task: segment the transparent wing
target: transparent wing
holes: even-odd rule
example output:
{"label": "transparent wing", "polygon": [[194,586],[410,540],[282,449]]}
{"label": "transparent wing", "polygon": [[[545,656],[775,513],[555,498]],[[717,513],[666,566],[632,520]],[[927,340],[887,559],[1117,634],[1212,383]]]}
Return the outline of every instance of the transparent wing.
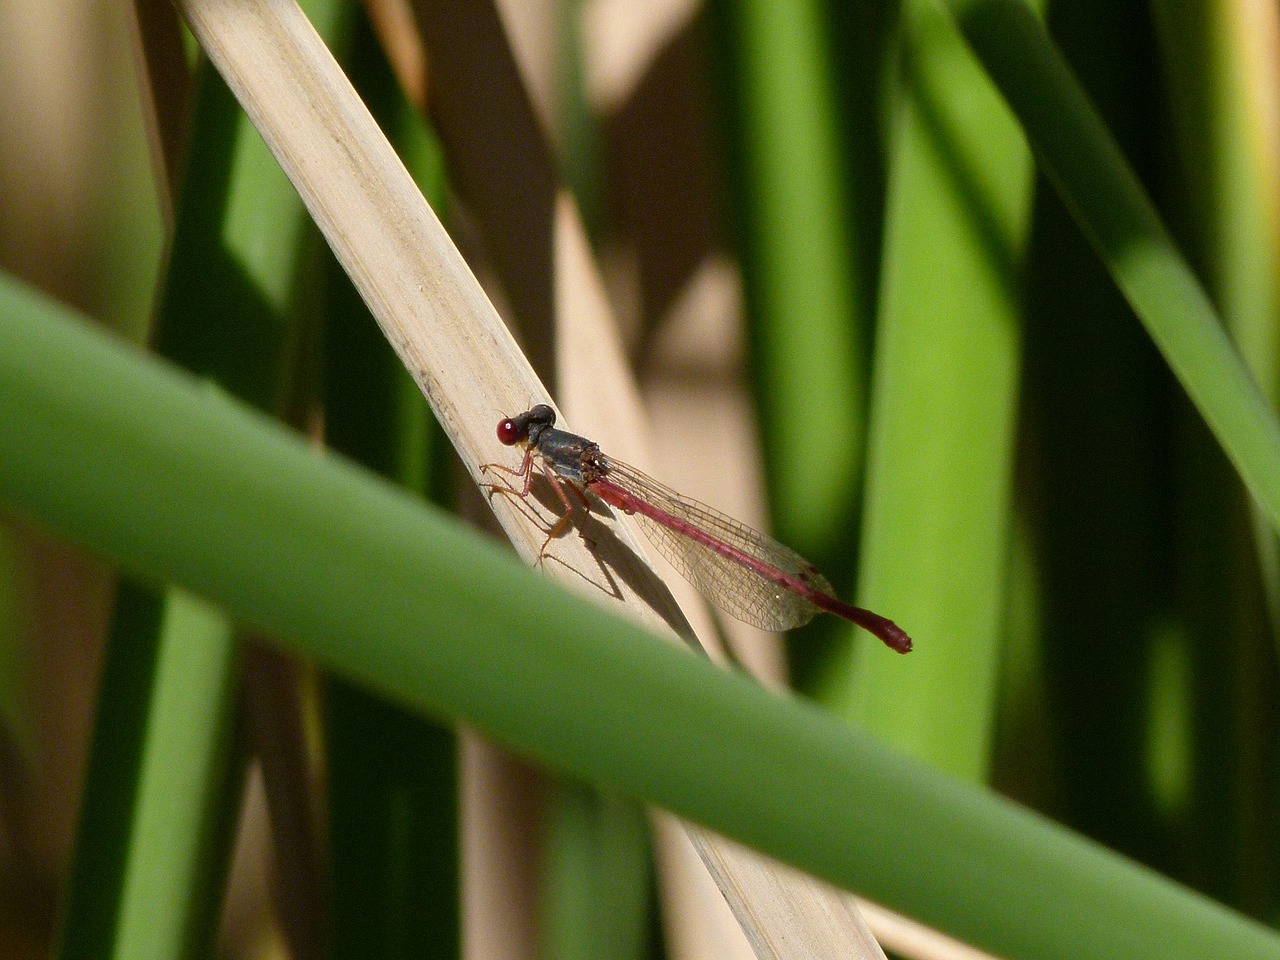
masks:
{"label": "transparent wing", "polygon": [[[603,479],[651,506],[656,513],[675,522],[631,510],[652,543],[674,567],[720,609],[764,630],[781,631],[807,624],[818,610],[813,602],[783,586],[734,553],[752,558],[797,580],[817,592],[832,595],[831,585],[809,562],[788,547],[709,506],[679,494],[635,468],[602,454]],[[728,547],[717,550],[712,542]],[[701,531],[702,538],[690,531]]]}

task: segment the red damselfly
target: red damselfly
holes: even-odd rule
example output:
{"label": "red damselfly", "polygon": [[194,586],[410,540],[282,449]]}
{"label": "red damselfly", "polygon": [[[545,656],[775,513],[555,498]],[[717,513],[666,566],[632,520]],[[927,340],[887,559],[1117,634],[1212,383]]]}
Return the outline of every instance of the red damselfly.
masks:
{"label": "red damselfly", "polygon": [[548,544],[568,520],[572,508],[563,488],[567,485],[584,499],[587,492],[626,514],[639,518],[646,534],[666,559],[717,606],[746,622],[766,630],[782,631],[806,624],[819,610],[834,614],[867,630],[893,649],[904,654],[912,649],[911,638],[891,620],[835,598],[831,585],[815,567],[790,548],[704,504],[681,495],[635,468],[604,454],[596,443],[555,427],[556,412],[544,403],[498,424],[497,437],[506,446],[524,445],[526,455],[518,469],[487,463],[482,469],[496,469],[525,481],[522,490],[511,492],[522,498],[528,497],[535,467],[547,478],[566,511],[548,535]]}

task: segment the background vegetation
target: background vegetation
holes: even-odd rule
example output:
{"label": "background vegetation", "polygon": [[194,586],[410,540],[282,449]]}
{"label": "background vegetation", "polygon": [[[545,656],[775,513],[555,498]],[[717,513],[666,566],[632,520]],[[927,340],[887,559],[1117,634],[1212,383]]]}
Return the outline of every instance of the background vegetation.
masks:
{"label": "background vegetation", "polygon": [[[4,955],[458,956],[463,938],[476,955],[682,956],[675,906],[635,797],[670,807],[1006,957],[1273,956],[1277,915],[1277,655],[1280,434],[1268,406],[1278,393],[1277,11],[1247,2],[1063,4],[1040,10],[1057,50],[1018,0],[834,4],[732,0],[661,11],[623,1],[504,6],[469,3],[414,8],[314,1],[305,7],[555,391],[583,372],[548,342],[548,265],[524,229],[559,180],[571,187],[648,408],[666,479],[767,527],[828,571],[838,590],[906,625],[918,650],[896,659],[840,625],[818,622],[789,640],[791,679],[827,716],[718,675],[555,593],[420,504],[424,499],[484,514],[429,412],[331,257],[281,171],[197,47],[144,2],[139,45],[123,5],[15,6],[1,27],[0,200],[0,503],[0,905]],[[1216,901],[1195,898],[989,795],[988,787]],[[740,660],[780,680],[781,660],[769,640],[722,625]],[[195,382],[88,333],[87,318],[195,375]],[[305,453],[248,407],[364,466]],[[481,124],[475,93],[511,142],[467,140]],[[536,767],[456,733],[461,721],[494,736]],[[141,48],[155,76],[154,96],[133,75]]]}

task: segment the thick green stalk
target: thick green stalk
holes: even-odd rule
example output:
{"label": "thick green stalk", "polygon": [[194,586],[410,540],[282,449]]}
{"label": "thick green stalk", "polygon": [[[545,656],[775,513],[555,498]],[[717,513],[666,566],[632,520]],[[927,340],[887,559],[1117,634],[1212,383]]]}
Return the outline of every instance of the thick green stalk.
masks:
{"label": "thick green stalk", "polygon": [[12,282],[0,283],[0,500],[114,557],[133,573],[181,582],[331,669],[430,715],[461,718],[541,763],[639,796],[1014,959],[1131,957],[1159,929],[1162,957],[1179,960],[1202,956],[1205,942],[1233,958],[1272,957],[1280,947],[1277,935],[998,798],[960,786],[883,749],[813,708],[767,692],[550,586],[491,544],[339,459],[320,455],[235,401],[84,327]]}

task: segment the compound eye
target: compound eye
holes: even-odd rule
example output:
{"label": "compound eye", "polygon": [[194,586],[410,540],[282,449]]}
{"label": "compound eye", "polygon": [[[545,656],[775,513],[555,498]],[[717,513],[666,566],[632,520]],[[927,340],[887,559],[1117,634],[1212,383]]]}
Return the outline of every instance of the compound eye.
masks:
{"label": "compound eye", "polygon": [[497,437],[502,444],[509,446],[515,445],[527,437],[527,427],[513,419],[508,418],[500,421],[497,427]]}

